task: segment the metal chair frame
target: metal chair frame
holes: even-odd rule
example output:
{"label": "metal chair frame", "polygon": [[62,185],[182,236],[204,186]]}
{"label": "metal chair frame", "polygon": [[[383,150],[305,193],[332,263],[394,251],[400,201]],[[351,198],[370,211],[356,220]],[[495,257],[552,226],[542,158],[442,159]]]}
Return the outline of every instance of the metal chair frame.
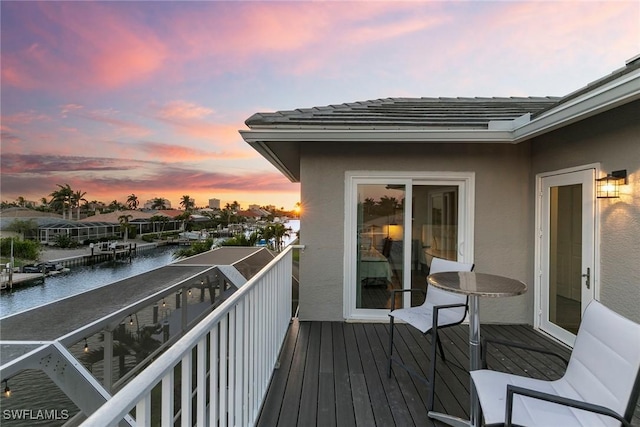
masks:
{"label": "metal chair frame", "polygon": [[[434,405],[435,389],[435,378],[437,351],[436,346],[439,350],[443,362],[446,362],[446,358],[438,332],[439,329],[455,326],[461,324],[467,316],[469,308],[468,303],[469,299],[466,297],[465,303],[437,305],[433,307],[432,320],[432,326],[423,333],[424,336],[431,335],[431,342],[430,361],[428,373],[429,377],[426,378],[413,368],[405,364],[399,359],[393,356],[394,319],[395,301],[397,293],[413,292],[419,292],[425,294],[425,301],[423,304],[427,302],[429,288],[425,290],[421,289],[412,288],[410,289],[400,289],[392,290],[391,301],[391,307],[389,315],[390,319],[388,370],[388,377],[391,376],[393,362],[397,364],[410,374],[413,377],[419,380],[428,386],[430,390],[428,395],[427,410],[431,411]],[[438,326],[439,313],[442,310],[465,307],[464,314],[460,320],[454,323]],[[471,270],[473,270],[473,264],[471,264]]]}

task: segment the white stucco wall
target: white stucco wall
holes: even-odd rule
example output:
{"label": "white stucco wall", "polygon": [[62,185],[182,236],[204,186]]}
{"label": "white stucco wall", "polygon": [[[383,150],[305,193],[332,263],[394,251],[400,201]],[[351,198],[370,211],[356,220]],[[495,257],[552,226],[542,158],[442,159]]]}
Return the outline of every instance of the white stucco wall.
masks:
{"label": "white stucco wall", "polygon": [[[475,194],[475,257],[476,271],[509,276],[531,284],[532,278],[533,243],[531,231],[534,211],[530,175],[530,160],[529,145],[487,144],[387,144],[318,143],[304,145],[301,150],[301,198],[304,210],[301,220],[301,243],[307,246],[301,256],[300,271],[300,317],[305,320],[343,320],[344,200],[345,170],[439,171],[474,171],[476,183]],[[481,300],[481,319],[486,322],[531,323],[533,300],[531,293],[522,296],[500,300]]]}
{"label": "white stucco wall", "polygon": [[532,141],[532,175],[577,166],[600,162],[603,174],[616,170],[626,169],[629,175],[629,184],[623,187],[620,199],[601,199],[597,201],[600,226],[600,281],[599,298],[606,305],[623,315],[640,323],[640,119],[640,100],[629,105],[606,113],[596,118],[574,124],[560,131],[544,136]]}

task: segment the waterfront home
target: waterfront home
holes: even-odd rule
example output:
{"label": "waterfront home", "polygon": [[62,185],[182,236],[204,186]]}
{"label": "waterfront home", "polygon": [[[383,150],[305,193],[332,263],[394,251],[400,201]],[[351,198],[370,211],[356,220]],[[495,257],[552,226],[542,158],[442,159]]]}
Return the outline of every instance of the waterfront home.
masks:
{"label": "waterfront home", "polygon": [[[79,395],[85,426],[126,425],[245,425],[273,426],[318,425],[395,426],[434,425],[426,410],[428,387],[399,368],[387,376],[389,290],[424,285],[434,256],[475,263],[475,271],[511,277],[529,284],[525,295],[480,301],[483,336],[518,339],[561,350],[567,356],[575,334],[584,305],[595,298],[631,320],[639,321],[640,271],[634,244],[640,239],[639,172],[640,61],[636,57],[619,70],[565,97],[497,98],[397,98],[253,115],[241,135],[292,181],[301,181],[302,205],[298,315],[291,316],[292,275],[297,278],[292,247],[287,247],[219,306],[176,340],[118,391],[96,382],[80,364],[67,364],[96,391],[91,402]],[[144,304],[164,305],[164,297],[182,290],[181,298],[215,269],[211,260],[199,264],[188,258],[169,268],[201,269],[196,275],[186,274],[141,300],[84,326],[54,342],[32,343],[38,348],[2,364],[0,379],[9,380],[26,366],[52,366],[50,352],[65,353],[61,345],[74,344],[80,350],[87,334],[109,333],[112,324],[133,324],[132,315]],[[440,337],[449,362],[437,364],[435,410],[462,417],[470,417],[470,374],[459,367],[469,366],[469,327],[463,324],[445,330]],[[564,367],[543,356],[525,356],[510,350],[493,350],[488,353],[492,366],[536,378],[553,379],[563,375]],[[397,327],[396,354],[424,376],[430,361],[423,335],[400,323]],[[219,270],[233,282],[234,270],[225,268]],[[114,356],[105,338],[104,358]],[[70,376],[56,369],[52,377]],[[22,349],[31,343],[15,341]],[[557,338],[553,341],[535,329]]]}
{"label": "waterfront home", "polygon": [[[640,56],[614,72],[563,97],[485,98],[392,98],[255,114],[246,120],[247,130],[241,130],[242,137],[291,181],[301,183],[301,242],[306,248],[300,259],[300,319],[330,321],[351,320],[388,321],[389,289],[423,286],[430,259],[434,256],[474,263],[476,271],[512,277],[528,284],[528,292],[518,298],[481,300],[481,320],[486,323],[530,324],[571,345],[584,307],[594,298],[623,315],[640,322],[640,267],[635,246],[640,236]],[[615,199],[599,193],[603,178],[613,173],[620,187]]]}

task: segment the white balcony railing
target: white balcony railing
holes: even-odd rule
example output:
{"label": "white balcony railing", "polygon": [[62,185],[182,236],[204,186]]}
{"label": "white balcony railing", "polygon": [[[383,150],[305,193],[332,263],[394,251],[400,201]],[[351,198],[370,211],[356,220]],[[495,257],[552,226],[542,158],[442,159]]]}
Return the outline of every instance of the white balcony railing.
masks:
{"label": "white balcony railing", "polygon": [[291,319],[292,249],[291,245],[217,308],[125,386],[87,419],[81,426],[108,426],[121,424],[126,415],[131,415],[138,426],[160,425],[173,426],[179,419],[181,426],[249,426],[255,423]]}

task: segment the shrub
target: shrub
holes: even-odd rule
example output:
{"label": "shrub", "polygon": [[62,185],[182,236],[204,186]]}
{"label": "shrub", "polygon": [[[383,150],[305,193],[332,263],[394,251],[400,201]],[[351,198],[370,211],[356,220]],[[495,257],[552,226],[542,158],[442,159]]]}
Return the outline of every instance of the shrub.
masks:
{"label": "shrub", "polygon": [[54,246],[56,246],[62,248],[74,248],[78,246],[78,243],[66,234],[60,234],[54,237]]}
{"label": "shrub", "polygon": [[174,259],[193,256],[210,250],[213,244],[213,239],[207,239],[203,241],[192,242],[189,248],[178,249],[173,255]]}
{"label": "shrub", "polygon": [[34,260],[38,259],[38,256],[41,249],[40,244],[34,241],[17,239],[3,238],[0,241],[0,252],[3,257],[10,257],[11,253],[11,242],[13,239],[13,254],[15,258]]}

